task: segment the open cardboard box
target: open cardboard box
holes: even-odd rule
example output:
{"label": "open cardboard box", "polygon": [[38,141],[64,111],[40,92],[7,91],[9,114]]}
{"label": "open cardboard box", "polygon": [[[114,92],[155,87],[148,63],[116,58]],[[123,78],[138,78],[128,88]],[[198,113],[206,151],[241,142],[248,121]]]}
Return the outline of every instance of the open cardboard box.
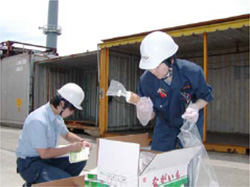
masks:
{"label": "open cardboard box", "polygon": [[139,172],[140,154],[143,150],[140,148],[148,146],[148,134],[139,134],[137,135],[120,136],[118,137],[102,138],[98,140],[98,149],[97,172],[97,179],[105,181],[108,184],[116,186],[125,186],[129,187],[144,186],[169,186],[167,185],[181,186],[187,183],[187,168],[189,162],[193,157],[201,148],[200,146],[188,148],[185,148],[167,152],[153,152],[154,155],[152,159],[140,174]]}
{"label": "open cardboard box", "polygon": [[32,187],[45,187],[64,186],[70,187],[85,186],[85,184],[84,175],[81,176],[73,177],[72,177],[64,179],[52,181],[51,182],[47,182],[35,184],[32,185]]}

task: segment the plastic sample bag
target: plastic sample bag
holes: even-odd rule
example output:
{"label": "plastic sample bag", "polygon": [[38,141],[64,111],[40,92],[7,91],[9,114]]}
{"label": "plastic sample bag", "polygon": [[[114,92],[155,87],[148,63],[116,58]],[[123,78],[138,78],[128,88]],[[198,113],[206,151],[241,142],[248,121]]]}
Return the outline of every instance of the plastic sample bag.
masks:
{"label": "plastic sample bag", "polygon": [[125,88],[120,82],[113,80],[111,80],[109,88],[106,94],[106,95],[111,96],[119,96],[117,97],[124,96],[126,99],[127,94],[127,90]]}
{"label": "plastic sample bag", "polygon": [[114,80],[111,80],[109,88],[106,94],[108,96],[118,96],[118,97],[122,96],[126,98],[126,102],[128,102],[128,103],[136,105],[139,102],[140,98],[138,95],[130,91],[127,91],[125,87],[119,82]]}
{"label": "plastic sample bag", "polygon": [[188,166],[188,180],[189,178],[188,186],[195,186],[218,187],[219,185],[217,178],[213,169],[210,163],[210,161],[206,150],[203,144],[198,130],[196,124],[185,121],[182,127],[181,126],[181,131],[178,135],[178,137],[182,143],[183,147],[201,146],[202,146],[201,150],[196,154],[190,162]]}
{"label": "plastic sample bag", "polygon": [[109,88],[106,94],[106,95],[111,96],[118,96],[118,97],[122,96],[126,98],[126,102],[136,105],[137,117],[140,122],[143,126],[146,126],[151,119],[152,117],[153,108],[153,104],[150,98],[146,97],[140,97],[136,94],[132,92],[126,90],[126,89],[120,82],[113,80],[111,80]]}

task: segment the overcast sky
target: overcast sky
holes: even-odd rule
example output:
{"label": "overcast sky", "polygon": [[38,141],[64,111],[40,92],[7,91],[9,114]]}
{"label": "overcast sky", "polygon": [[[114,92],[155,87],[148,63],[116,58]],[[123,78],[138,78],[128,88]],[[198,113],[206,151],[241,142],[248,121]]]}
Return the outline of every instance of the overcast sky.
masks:
{"label": "overcast sky", "polygon": [[[58,36],[58,44],[57,44],[59,55],[66,55],[96,50],[98,43],[101,43],[101,40],[153,30],[194,23],[216,19],[230,17],[250,13],[250,0],[160,0],[59,0],[59,6],[58,25],[62,27],[62,35]],[[0,42],[10,40],[46,46],[46,36],[37,27],[47,25],[48,5],[49,0],[1,0],[0,21]]]}

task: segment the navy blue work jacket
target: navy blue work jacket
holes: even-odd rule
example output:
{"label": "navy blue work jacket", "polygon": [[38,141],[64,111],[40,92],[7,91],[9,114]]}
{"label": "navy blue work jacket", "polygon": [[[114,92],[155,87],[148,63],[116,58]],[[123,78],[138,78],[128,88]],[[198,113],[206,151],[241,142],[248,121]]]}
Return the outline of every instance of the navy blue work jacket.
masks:
{"label": "navy blue work jacket", "polygon": [[[153,108],[156,115],[156,123],[162,123],[158,125],[166,125],[172,128],[179,129],[183,125],[183,120],[181,117],[190,101],[194,103],[199,99],[202,99],[208,102],[213,101],[212,87],[206,83],[203,72],[202,68],[196,64],[185,60],[178,59],[174,62],[173,69],[173,74],[172,81],[170,85],[163,80],[156,77],[149,71],[145,71],[140,78],[138,86],[138,93],[141,97],[143,96],[150,97],[153,103]],[[203,126],[203,110],[199,110],[199,119],[196,126]]]}

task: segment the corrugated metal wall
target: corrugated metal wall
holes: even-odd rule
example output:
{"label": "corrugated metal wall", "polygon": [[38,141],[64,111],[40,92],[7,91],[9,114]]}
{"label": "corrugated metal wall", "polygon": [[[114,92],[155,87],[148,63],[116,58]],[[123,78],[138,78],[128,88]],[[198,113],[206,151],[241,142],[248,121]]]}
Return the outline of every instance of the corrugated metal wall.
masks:
{"label": "corrugated metal wall", "polygon": [[[110,51],[109,62],[109,80],[113,79],[118,81],[122,83],[127,90],[137,93],[137,85],[139,78],[143,71],[139,69],[139,62],[140,58],[134,55],[115,52]],[[111,131],[117,130],[138,129],[146,128],[142,127],[137,119],[136,114],[135,106],[127,103],[126,102],[124,97],[109,97],[108,116],[108,130]],[[151,125],[146,126],[151,128]]]}
{"label": "corrugated metal wall", "polygon": [[[219,55],[209,56],[208,59],[208,83],[212,85],[215,99],[209,104],[208,109],[208,119],[207,130],[215,132],[238,133],[249,134],[249,68],[249,52],[243,52],[241,53],[235,53]],[[202,66],[202,58],[190,58],[188,59]]]}
{"label": "corrugated metal wall", "polygon": [[[25,119],[31,110],[32,108],[32,86],[33,68],[33,64],[37,59],[41,60],[47,58],[47,57],[39,55],[33,54],[23,53],[25,54],[21,54],[3,58],[0,63],[1,63],[1,116],[0,121],[5,124],[11,125],[22,126]],[[22,105],[19,108],[18,105]]]}
{"label": "corrugated metal wall", "polygon": [[84,101],[82,105],[84,111],[76,111],[73,116],[68,119],[81,120],[86,119],[96,121],[97,92],[97,69],[91,70],[85,70],[80,68],[82,67],[76,68],[72,67],[68,66],[69,67],[65,67],[58,65],[56,65],[51,62],[51,64],[39,64],[39,63],[35,65],[35,75],[34,94],[35,98],[34,99],[34,107],[37,108],[42,105],[49,101],[51,97],[55,95],[57,90],[58,89],[65,84],[69,82],[73,82],[77,84],[82,87],[85,93],[85,97]]}
{"label": "corrugated metal wall", "polygon": [[[207,82],[212,85],[215,99],[208,106],[208,116],[207,130],[214,132],[238,133],[249,134],[249,52],[242,52],[240,53],[235,53],[211,55],[208,58],[208,78]],[[134,55],[115,52],[110,52],[109,68],[109,79],[114,79],[120,82],[129,90],[136,92],[137,84],[142,71],[138,68],[139,62],[139,57]],[[108,129],[109,131],[116,130],[137,129],[144,128],[139,123],[136,117],[135,107],[126,103],[124,98],[112,97],[112,101],[109,104],[109,110]],[[196,63],[202,67],[203,65],[203,57],[185,58]],[[152,126],[152,121],[150,126]]]}
{"label": "corrugated metal wall", "polygon": [[21,54],[1,59],[1,98],[1,122],[7,124],[13,124],[18,125],[22,124],[27,115],[29,111],[29,78],[30,58],[30,54]]}

